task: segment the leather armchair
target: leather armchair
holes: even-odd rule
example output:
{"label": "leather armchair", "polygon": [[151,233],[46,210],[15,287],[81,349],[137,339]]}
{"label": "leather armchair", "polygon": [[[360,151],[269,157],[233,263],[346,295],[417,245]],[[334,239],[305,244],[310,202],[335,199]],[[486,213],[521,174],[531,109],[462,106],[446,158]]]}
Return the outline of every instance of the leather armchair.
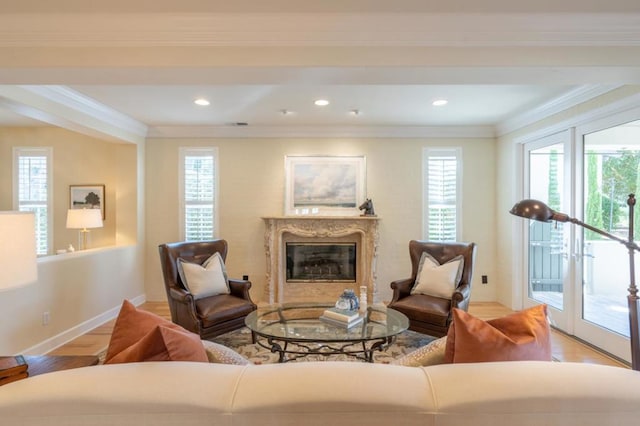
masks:
{"label": "leather armchair", "polygon": [[215,295],[196,300],[183,283],[179,275],[177,264],[179,257],[186,261],[202,264],[215,252],[219,252],[223,260],[226,260],[228,245],[224,239],[206,241],[166,243],[159,245],[159,251],[164,280],[172,321],[188,330],[200,335],[202,339],[208,339],[228,332],[243,327],[245,317],[251,312],[257,308],[250,298],[249,291],[252,282],[243,280],[229,279],[230,294]]}
{"label": "leather armchair", "polygon": [[[467,311],[469,304],[476,247],[475,243],[466,243],[454,242],[446,243],[412,240],[409,244],[409,249],[412,267],[411,278],[393,281],[390,285],[394,292],[392,300],[387,306],[403,313],[409,318],[410,324],[409,329],[437,337],[445,336],[452,319],[452,309],[457,308]],[[462,255],[464,259],[463,271],[461,279],[450,300],[423,294],[411,294],[411,290],[415,284],[420,260],[423,252],[427,252],[441,264],[445,263],[458,255]]]}

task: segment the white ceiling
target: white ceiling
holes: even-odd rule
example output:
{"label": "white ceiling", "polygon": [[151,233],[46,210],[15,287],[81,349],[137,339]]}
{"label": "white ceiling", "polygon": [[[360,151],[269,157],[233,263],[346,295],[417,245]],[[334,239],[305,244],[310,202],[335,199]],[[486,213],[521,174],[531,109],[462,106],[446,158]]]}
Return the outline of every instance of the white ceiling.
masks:
{"label": "white ceiling", "polygon": [[[415,128],[477,126],[495,129],[517,121],[534,111],[552,113],[623,84],[640,84],[640,3],[618,0],[608,2],[569,0],[526,2],[454,0],[446,2],[359,0],[311,2],[283,0],[269,2],[249,0],[231,2],[186,0],[179,3],[157,0],[151,13],[145,0],[112,1],[94,5],[80,0],[0,2],[0,125],[60,125],[89,133],[111,135],[108,126],[121,127],[137,124],[136,132],[152,136],[215,136],[232,123],[245,122],[254,132],[275,135],[274,129],[298,129],[281,134],[303,134],[305,129],[352,128]],[[105,111],[109,113],[104,125],[86,123]],[[197,107],[192,100],[204,96],[211,101],[210,107]],[[432,100],[446,97],[450,104],[439,108],[431,106]],[[317,98],[328,98],[330,105],[321,109],[312,103]],[[31,87],[53,87],[45,96]]]}
{"label": "white ceiling", "polygon": [[[559,85],[334,85],[293,84],[289,85],[127,86],[70,86],[75,90],[150,126],[221,126],[229,123],[244,122],[256,126],[309,125],[417,126],[494,125],[516,114],[545,102],[568,90],[569,86]],[[208,98],[212,104],[207,107],[196,106],[193,101],[199,97]],[[313,101],[320,98],[329,100],[330,104],[325,107],[314,106]],[[432,101],[445,97],[449,102],[446,106],[434,107]],[[359,114],[352,114],[355,109]]]}

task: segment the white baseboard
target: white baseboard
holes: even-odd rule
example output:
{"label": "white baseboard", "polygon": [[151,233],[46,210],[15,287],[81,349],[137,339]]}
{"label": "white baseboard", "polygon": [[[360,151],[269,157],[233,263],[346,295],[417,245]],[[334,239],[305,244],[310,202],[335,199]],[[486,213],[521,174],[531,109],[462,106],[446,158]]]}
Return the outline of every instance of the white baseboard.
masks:
{"label": "white baseboard", "polygon": [[[117,317],[121,307],[121,304],[101,314],[65,331],[20,352],[26,355],[34,355],[45,354],[71,341],[101,325]],[[146,296],[143,294],[129,300],[136,306],[143,304],[146,300]]]}

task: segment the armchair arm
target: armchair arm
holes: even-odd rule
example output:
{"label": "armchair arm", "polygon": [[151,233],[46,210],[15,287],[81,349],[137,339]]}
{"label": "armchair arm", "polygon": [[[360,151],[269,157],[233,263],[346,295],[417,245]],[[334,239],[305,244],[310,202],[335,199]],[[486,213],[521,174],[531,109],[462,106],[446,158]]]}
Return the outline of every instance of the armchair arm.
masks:
{"label": "armchair arm", "polygon": [[463,283],[455,291],[452,296],[451,303],[451,307],[459,308],[465,310],[468,306],[469,299],[471,290],[471,286],[467,283]]}
{"label": "armchair arm", "polygon": [[170,299],[169,302],[173,322],[180,325],[188,330],[198,334],[200,333],[200,326],[196,312],[195,300],[192,294],[185,289],[175,286],[171,286],[169,289],[168,295]]}
{"label": "armchair arm", "polygon": [[229,279],[230,294],[235,296],[246,300],[253,303],[249,294],[249,290],[252,286],[252,282],[245,280]]}
{"label": "armchair arm", "polygon": [[393,296],[390,305],[405,297],[409,296],[414,283],[414,280],[411,278],[404,279],[393,281],[390,285],[393,290]]}
{"label": "armchair arm", "polygon": [[187,304],[191,304],[193,301],[193,296],[187,291],[183,289],[178,287],[172,286],[169,290],[169,296],[175,301],[179,303]]}

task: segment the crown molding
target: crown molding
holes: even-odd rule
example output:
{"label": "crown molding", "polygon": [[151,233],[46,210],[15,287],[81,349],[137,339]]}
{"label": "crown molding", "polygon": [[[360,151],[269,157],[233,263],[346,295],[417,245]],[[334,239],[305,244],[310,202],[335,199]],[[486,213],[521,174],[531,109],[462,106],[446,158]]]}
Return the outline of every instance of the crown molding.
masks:
{"label": "crown molding", "polygon": [[4,106],[22,115],[47,123],[98,138],[121,142],[124,141],[138,144],[144,142],[147,131],[147,126],[117,111],[97,102],[92,99],[64,86],[49,85],[45,86],[18,85],[14,86],[2,85],[0,91]]}
{"label": "crown molding", "polygon": [[496,136],[502,136],[534,123],[542,120],[560,112],[595,98],[623,86],[621,85],[583,85],[567,92],[561,96],[527,111],[521,114],[504,121],[496,126]]}
{"label": "crown molding", "polygon": [[513,144],[522,144],[540,139],[541,138],[561,132],[574,127],[583,126],[608,116],[624,113],[628,111],[635,111],[639,110],[640,100],[640,93],[636,93],[600,107],[594,108],[561,121],[518,137],[513,140]]}
{"label": "crown molding", "polygon": [[294,46],[302,47],[321,46],[347,47],[352,46],[640,46],[640,9],[634,13],[369,13],[149,13],[5,13],[0,16],[0,47],[65,47],[130,46],[141,47],[164,46]]}
{"label": "crown molding", "polygon": [[310,137],[335,138],[495,138],[495,130],[493,126],[296,126],[158,126],[149,128],[147,138],[306,138]]}

